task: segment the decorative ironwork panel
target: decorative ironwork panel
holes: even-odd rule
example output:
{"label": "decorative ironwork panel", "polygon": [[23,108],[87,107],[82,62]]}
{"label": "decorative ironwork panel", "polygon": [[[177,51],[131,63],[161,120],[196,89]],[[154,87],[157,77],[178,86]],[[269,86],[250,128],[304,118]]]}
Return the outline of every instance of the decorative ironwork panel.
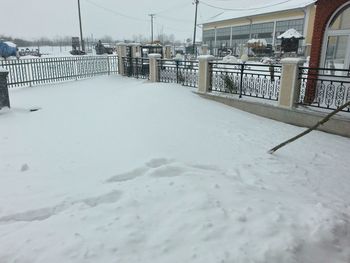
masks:
{"label": "decorative ironwork panel", "polygon": [[194,87],[194,88],[198,87],[198,72],[199,68],[198,61],[189,61],[167,60],[159,60],[159,74],[160,82],[172,83],[176,83],[181,84],[184,86]]}
{"label": "decorative ironwork panel", "polygon": [[[321,68],[300,67],[299,70],[300,89],[299,104],[308,106],[334,110],[338,108],[350,100],[350,70]],[[343,110],[346,112],[350,112],[350,106]],[[311,94],[313,95],[306,95]]]}
{"label": "decorative ironwork panel", "polygon": [[210,63],[211,73],[211,80],[210,91],[236,94],[240,94],[240,96],[246,96],[277,101],[279,96],[280,89],[281,69],[280,65],[245,64],[224,63],[217,62]]}
{"label": "decorative ironwork panel", "polygon": [[139,58],[123,57],[124,71],[124,76],[139,78],[145,79],[149,79],[149,59],[145,58]]}

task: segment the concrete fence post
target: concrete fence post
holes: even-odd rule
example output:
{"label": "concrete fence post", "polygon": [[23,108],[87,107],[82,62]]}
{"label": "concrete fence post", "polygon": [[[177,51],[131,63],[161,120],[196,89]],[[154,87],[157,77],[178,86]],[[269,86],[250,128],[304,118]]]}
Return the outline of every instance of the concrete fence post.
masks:
{"label": "concrete fence post", "polygon": [[282,68],[280,91],[278,103],[279,106],[285,108],[293,108],[299,99],[300,91],[300,87],[301,83],[299,79],[299,67],[303,65],[304,60],[297,58],[286,58],[281,60]]}
{"label": "concrete fence post", "polygon": [[123,57],[127,57],[126,56],[127,45],[124,43],[119,43],[117,44],[118,62],[118,74],[123,75],[125,74],[124,64],[123,59]]}
{"label": "concrete fence post", "polygon": [[166,45],[163,51],[164,54],[163,55],[164,59],[171,59],[171,47],[170,45]]}
{"label": "concrete fence post", "polygon": [[7,81],[8,71],[4,70],[0,68],[0,111],[3,107],[7,107],[10,108],[10,102],[8,88]]}
{"label": "concrete fence post", "polygon": [[161,56],[160,54],[149,54],[149,61],[150,73],[149,71],[150,77],[150,81],[153,82],[159,82],[159,72],[158,63]]}
{"label": "concrete fence post", "polygon": [[198,92],[201,93],[206,93],[209,91],[210,87],[210,73],[211,75],[210,69],[209,62],[213,60],[214,60],[214,56],[208,55],[198,56],[199,62],[199,73]]}
{"label": "concrete fence post", "polygon": [[208,45],[204,44],[201,46],[201,55],[208,55],[209,51],[209,49]]}
{"label": "concrete fence post", "polygon": [[141,44],[139,43],[134,43],[131,45],[131,49],[132,57],[135,58],[140,58],[141,56]]}

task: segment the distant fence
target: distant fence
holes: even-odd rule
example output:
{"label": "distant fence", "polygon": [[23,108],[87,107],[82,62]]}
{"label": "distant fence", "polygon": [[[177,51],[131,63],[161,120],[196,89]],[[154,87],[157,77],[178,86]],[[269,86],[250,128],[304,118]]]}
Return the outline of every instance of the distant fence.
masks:
{"label": "distant fence", "polygon": [[189,61],[167,60],[161,60],[158,62],[159,74],[160,82],[172,83],[176,83],[191,87],[198,87],[198,72],[199,68],[198,61]]}
{"label": "distant fence", "polygon": [[80,57],[65,57],[43,58],[31,59],[9,60],[0,60],[0,67],[1,67],[9,71],[8,80],[8,87],[19,87],[37,85],[57,82],[82,79],[99,75],[104,75],[116,73],[118,69],[117,56],[84,56]]}
{"label": "distant fence", "polygon": [[139,78],[145,79],[149,79],[149,59],[147,58],[136,58],[126,57],[122,57],[122,59],[124,67],[124,76]]}
{"label": "distant fence", "polygon": [[211,79],[209,91],[237,94],[241,96],[246,96],[277,101],[279,97],[281,77],[281,66],[279,65],[244,64],[240,64],[216,62],[210,62],[210,77]]}
{"label": "distant fence", "polygon": [[[323,68],[318,68],[300,67],[299,70],[300,73],[299,78],[301,82],[299,104],[315,107],[335,110],[345,103],[350,100],[350,70],[337,69]],[[306,98],[306,91],[308,88],[314,90],[314,94],[313,98]],[[350,112],[350,106],[343,110],[349,112]],[[306,101],[311,102],[311,104],[304,102]]]}

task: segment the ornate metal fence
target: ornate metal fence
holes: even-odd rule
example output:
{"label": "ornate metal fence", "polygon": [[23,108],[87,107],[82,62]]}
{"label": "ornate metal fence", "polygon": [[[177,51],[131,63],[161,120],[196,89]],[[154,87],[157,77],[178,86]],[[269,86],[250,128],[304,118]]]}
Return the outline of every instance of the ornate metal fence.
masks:
{"label": "ornate metal fence", "polygon": [[194,87],[198,87],[198,70],[199,66],[198,61],[189,61],[167,60],[160,60],[158,66],[159,64],[159,74],[160,82],[173,83],[177,83],[181,84],[185,86]]}
{"label": "ornate metal fence", "polygon": [[139,58],[123,57],[124,71],[124,76],[140,78],[145,79],[149,79],[149,59],[147,58]]}
{"label": "ornate metal fence", "polygon": [[210,62],[210,74],[211,78],[210,91],[237,94],[241,96],[246,96],[278,101],[280,89],[281,69],[280,65],[245,64],[222,63],[217,62]]}
{"label": "ornate metal fence", "polygon": [[[299,104],[315,107],[329,109],[333,110],[338,108],[345,103],[350,100],[350,70],[319,68],[300,67],[299,70],[300,73],[299,78],[301,82]],[[312,98],[306,98],[306,89],[311,89],[313,94]],[[349,112],[350,112],[350,106],[343,110]],[[313,103],[305,103],[311,101]]]}
{"label": "ornate metal fence", "polygon": [[83,57],[64,57],[44,58],[30,59],[8,60],[0,60],[0,67],[1,67],[9,71],[8,82],[8,87],[17,87],[37,85],[70,80],[76,80],[101,75],[116,73],[118,69],[117,56],[85,56]]}

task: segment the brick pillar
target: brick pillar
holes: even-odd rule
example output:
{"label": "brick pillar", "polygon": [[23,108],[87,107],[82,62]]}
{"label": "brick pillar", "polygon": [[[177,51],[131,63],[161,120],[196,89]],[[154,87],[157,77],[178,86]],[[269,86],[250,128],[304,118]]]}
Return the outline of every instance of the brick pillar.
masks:
{"label": "brick pillar", "polygon": [[7,81],[8,72],[0,68],[0,109],[4,108],[2,107],[6,107],[10,108],[10,103],[8,90]]}
{"label": "brick pillar", "polygon": [[301,83],[299,79],[299,67],[303,64],[303,60],[298,58],[286,58],[281,60],[282,66],[281,85],[278,103],[279,107],[289,108],[293,108],[296,103],[298,102],[300,93],[300,87]]}
{"label": "brick pillar", "polygon": [[117,46],[118,62],[118,74],[123,75],[124,75],[125,71],[124,67],[123,58],[124,57],[126,56],[126,51],[127,45],[124,43],[118,43]]}
{"label": "brick pillar", "polygon": [[198,92],[201,93],[206,93],[209,91],[210,87],[210,73],[211,75],[209,64],[210,61],[214,60],[214,56],[208,55],[198,56],[199,62],[199,73]]}
{"label": "brick pillar", "polygon": [[159,54],[149,54],[148,58],[149,57],[150,77],[149,77],[151,82],[159,82],[159,73],[158,62],[161,57],[161,55]]}

